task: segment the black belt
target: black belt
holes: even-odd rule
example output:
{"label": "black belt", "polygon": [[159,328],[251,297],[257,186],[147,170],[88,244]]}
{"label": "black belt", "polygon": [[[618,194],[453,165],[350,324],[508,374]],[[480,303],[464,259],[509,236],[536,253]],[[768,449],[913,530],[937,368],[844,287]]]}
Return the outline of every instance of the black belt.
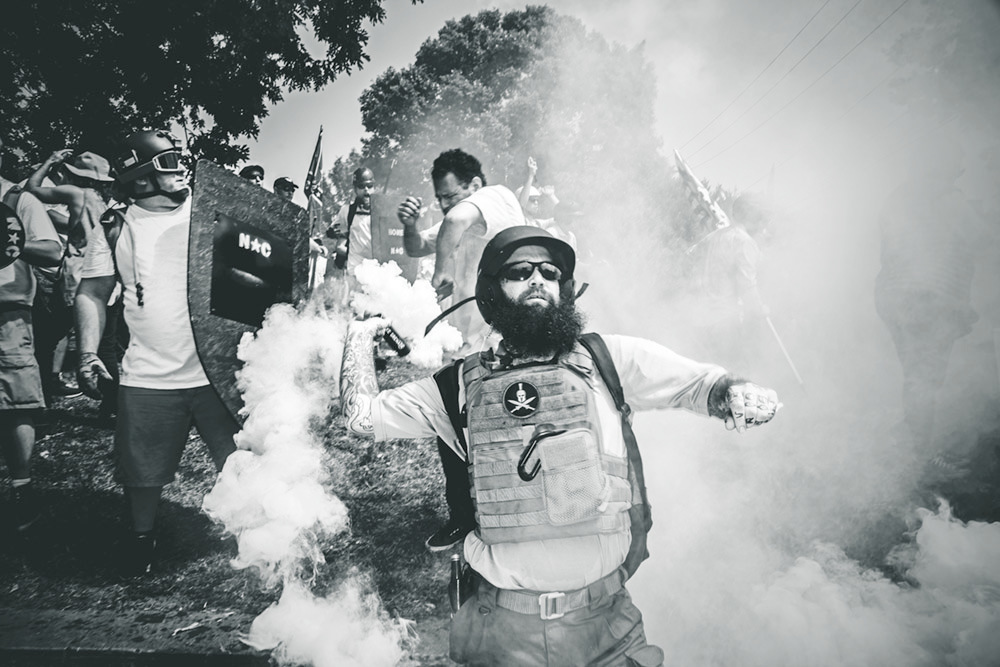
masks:
{"label": "black belt", "polygon": [[519,613],[531,615],[538,614],[542,620],[558,619],[567,613],[588,607],[593,601],[615,594],[623,588],[624,574],[620,568],[601,579],[583,588],[571,591],[542,592],[502,589],[497,589],[496,601],[498,606]]}

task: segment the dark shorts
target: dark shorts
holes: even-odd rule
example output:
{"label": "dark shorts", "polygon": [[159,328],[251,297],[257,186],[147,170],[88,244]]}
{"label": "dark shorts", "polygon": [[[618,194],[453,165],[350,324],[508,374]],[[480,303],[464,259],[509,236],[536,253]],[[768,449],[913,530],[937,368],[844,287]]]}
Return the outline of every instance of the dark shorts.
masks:
{"label": "dark shorts", "polygon": [[661,649],[646,642],[641,612],[634,606],[628,593],[623,587],[613,594],[593,597],[589,606],[568,613],[558,619],[544,620],[537,614],[520,613],[500,606],[497,598],[498,590],[477,576],[477,591],[464,603],[452,620],[450,636],[450,658],[460,664],[473,666],[576,667],[587,665],[597,667],[656,667],[663,664],[664,655]]}
{"label": "dark shorts", "polygon": [[34,354],[34,338],[30,307],[3,307],[0,303],[0,410],[12,410],[45,408],[45,404],[38,364]]}
{"label": "dark shorts", "polygon": [[226,459],[235,449],[233,437],[240,427],[213,389],[209,386],[188,389],[170,390],[149,389],[121,386],[119,390],[119,408],[115,442],[118,463],[117,478],[125,487],[163,487],[174,479],[192,424],[197,428],[217,469],[221,470]]}

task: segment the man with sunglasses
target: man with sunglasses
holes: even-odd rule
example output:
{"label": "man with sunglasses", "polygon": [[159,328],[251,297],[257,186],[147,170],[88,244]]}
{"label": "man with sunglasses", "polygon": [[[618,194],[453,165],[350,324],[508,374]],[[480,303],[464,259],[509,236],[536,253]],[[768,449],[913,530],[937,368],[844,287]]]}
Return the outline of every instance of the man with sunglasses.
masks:
{"label": "man with sunglasses", "polygon": [[475,294],[480,314],[504,337],[496,347],[450,364],[431,377],[379,392],[370,352],[374,340],[388,324],[381,319],[351,322],[346,339],[341,382],[342,411],[350,431],[380,439],[439,437],[466,463],[477,528],[463,540],[471,590],[452,619],[450,658],[466,665],[662,665],[664,652],[646,642],[642,619],[623,585],[646,556],[646,533],[650,524],[638,447],[631,429],[631,406],[640,409],[682,409],[723,420],[727,428],[741,431],[771,421],[779,406],[775,392],[730,375],[721,367],[689,360],[651,341],[632,337],[583,334],[583,317],[575,305],[575,253],[569,245],[537,227],[519,226],[500,231],[487,245],[478,266]]}
{"label": "man with sunglasses", "polygon": [[161,489],[174,478],[192,423],[197,427],[218,470],[235,447],[232,437],[240,428],[209,383],[196,350],[187,302],[188,243],[191,214],[190,188],[179,141],[167,131],[141,131],[126,138],[115,162],[117,181],[127,200],[125,206],[110,209],[101,220],[105,234],[96,234],[87,247],[76,303],[80,363],[78,374],[81,389],[89,396],[100,398],[97,380],[111,377],[96,353],[105,322],[107,301],[118,281],[123,286],[124,318],[132,337],[122,363],[115,444],[118,480],[124,485],[133,527],[122,554],[125,574],[139,575],[152,569],[156,540],[154,530]]}

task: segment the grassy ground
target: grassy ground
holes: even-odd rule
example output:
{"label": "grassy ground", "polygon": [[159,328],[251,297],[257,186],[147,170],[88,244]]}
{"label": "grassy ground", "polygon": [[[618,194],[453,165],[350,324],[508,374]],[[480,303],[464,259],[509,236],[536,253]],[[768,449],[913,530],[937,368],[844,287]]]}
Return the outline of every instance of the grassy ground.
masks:
{"label": "grassy ground", "polygon": [[[96,422],[97,403],[83,397],[59,400],[40,427],[32,472],[45,506],[45,518],[23,539],[5,526],[0,551],[0,651],[14,647],[99,648],[202,653],[255,653],[238,639],[256,615],[277,600],[280,591],[262,589],[254,572],[233,570],[229,562],[236,552],[235,541],[227,536],[200,511],[202,498],[214,484],[214,469],[193,431],[175,483],[166,488],[159,521],[162,548],[156,573],[143,579],[122,578],[117,573],[116,545],[126,529],[124,500],[113,478],[112,430]],[[332,413],[327,421],[327,462],[332,472],[332,490],[350,509],[351,532],[329,540],[323,547],[327,563],[316,578],[315,593],[331,588],[342,574],[355,567],[369,574],[390,615],[417,621],[417,630],[426,636],[414,658],[418,664],[446,664],[443,636],[449,610],[447,600],[447,557],[426,552],[422,542],[444,519],[443,478],[433,442],[398,441],[373,445],[348,435]],[[398,384],[425,373],[393,361],[379,379],[382,387]],[[8,516],[5,497],[0,516]]]}

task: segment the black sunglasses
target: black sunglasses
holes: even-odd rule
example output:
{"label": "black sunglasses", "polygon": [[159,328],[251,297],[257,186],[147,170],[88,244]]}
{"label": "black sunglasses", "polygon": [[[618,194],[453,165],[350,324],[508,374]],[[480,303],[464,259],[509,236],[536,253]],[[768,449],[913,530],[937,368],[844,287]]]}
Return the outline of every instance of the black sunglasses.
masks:
{"label": "black sunglasses", "polygon": [[500,272],[500,277],[509,281],[522,282],[529,279],[537,268],[542,278],[549,281],[559,281],[562,277],[562,273],[561,269],[552,263],[547,261],[536,262],[526,261],[522,261],[502,266]]}

